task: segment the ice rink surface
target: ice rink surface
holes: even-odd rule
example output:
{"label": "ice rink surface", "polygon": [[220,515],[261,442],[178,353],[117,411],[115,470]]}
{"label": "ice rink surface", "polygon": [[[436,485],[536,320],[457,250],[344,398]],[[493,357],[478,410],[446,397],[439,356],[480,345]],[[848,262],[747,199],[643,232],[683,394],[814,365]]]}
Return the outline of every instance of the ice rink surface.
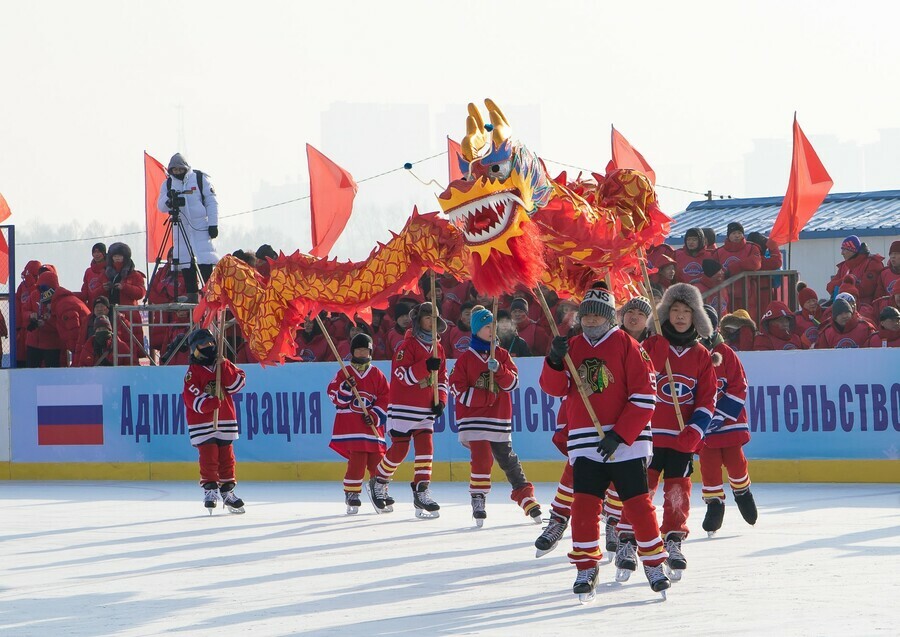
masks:
{"label": "ice rink surface", "polygon": [[[247,504],[246,515],[207,514],[202,505],[202,490],[194,484],[159,482],[0,482],[3,517],[0,535],[0,634],[9,636],[282,635],[566,635],[591,633],[649,635],[897,635],[900,585],[900,485],[753,485],[761,516],[755,528],[745,524],[729,499],[723,529],[711,540],[699,527],[705,510],[695,484],[690,537],[683,546],[689,565],[682,582],[673,585],[665,602],[650,589],[640,570],[626,584],[615,584],[613,565],[603,564],[596,602],[582,607],[571,592],[576,570],[566,561],[570,532],[556,550],[536,560],[533,542],[540,532],[508,498],[508,485],[497,483],[487,501],[488,518],[482,530],[473,525],[466,483],[435,483],[433,493],[442,508],[439,520],[415,519],[408,483],[391,483],[396,512],[378,516],[367,501],[357,516],[346,516],[340,483],[241,483],[237,491]],[[546,512],[556,485],[540,484],[537,492]]]}

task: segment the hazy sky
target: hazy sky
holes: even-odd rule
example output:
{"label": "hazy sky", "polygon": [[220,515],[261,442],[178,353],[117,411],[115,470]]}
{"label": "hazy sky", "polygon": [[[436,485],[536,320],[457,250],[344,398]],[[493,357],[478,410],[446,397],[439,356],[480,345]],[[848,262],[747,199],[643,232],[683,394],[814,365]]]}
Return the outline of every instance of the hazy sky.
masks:
{"label": "hazy sky", "polygon": [[[178,148],[181,111],[189,161],[214,177],[222,215],[249,210],[260,185],[306,180],[304,143],[321,144],[321,116],[336,102],[425,104],[438,116],[449,105],[491,97],[502,104],[540,105],[541,156],[602,170],[609,157],[609,125],[613,122],[655,167],[660,185],[743,196],[784,194],[790,160],[789,151],[771,160],[783,165],[783,178],[763,192],[748,192],[721,167],[740,161],[758,139],[789,139],[794,110],[808,136],[827,135],[862,144],[874,141],[880,129],[898,127],[900,40],[896,35],[898,8],[889,2],[631,2],[381,2],[93,1],[0,2],[0,188],[14,212],[11,222],[24,229],[37,220],[143,224],[142,150],[164,161]],[[335,252],[338,257],[361,258],[373,246],[371,236],[389,237],[386,228],[398,229],[410,212],[405,206],[379,217],[354,218]],[[465,125],[461,110],[457,127],[422,140],[418,158],[381,147],[368,165],[345,166],[359,180],[440,150],[444,133],[458,138]],[[385,178],[402,201],[417,202],[422,210],[436,209],[432,191],[402,172]],[[268,217],[308,237],[308,204],[301,201]],[[697,196],[659,189],[664,210],[676,212]],[[433,160],[416,168],[419,176],[446,182],[446,161]],[[234,250],[228,238],[252,217],[222,221],[221,250]],[[376,210],[380,205],[364,182],[356,201],[361,209]],[[861,185],[834,173],[835,192],[859,189]],[[33,248],[49,262],[52,247]],[[344,150],[319,148],[338,158]]]}

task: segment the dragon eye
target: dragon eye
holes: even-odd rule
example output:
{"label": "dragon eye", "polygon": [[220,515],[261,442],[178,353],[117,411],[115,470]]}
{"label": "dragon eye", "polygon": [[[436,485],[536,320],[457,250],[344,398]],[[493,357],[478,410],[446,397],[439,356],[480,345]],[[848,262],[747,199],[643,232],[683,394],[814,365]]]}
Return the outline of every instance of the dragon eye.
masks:
{"label": "dragon eye", "polygon": [[493,165],[491,168],[492,172],[496,173],[499,172],[500,168],[499,165]]}
{"label": "dragon eye", "polygon": [[498,177],[501,179],[505,179],[510,176],[511,168],[511,161],[507,160],[508,161],[502,161],[490,165],[490,172],[492,176]]}

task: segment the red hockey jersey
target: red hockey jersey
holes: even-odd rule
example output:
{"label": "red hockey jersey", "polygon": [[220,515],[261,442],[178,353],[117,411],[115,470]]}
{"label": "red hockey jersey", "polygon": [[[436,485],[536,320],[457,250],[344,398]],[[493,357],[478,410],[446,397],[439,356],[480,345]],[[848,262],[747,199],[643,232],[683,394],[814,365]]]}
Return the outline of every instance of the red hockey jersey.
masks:
{"label": "red hockey jersey", "polygon": [[374,418],[376,431],[365,423],[360,406],[352,392],[347,392],[342,388],[345,378],[344,372],[340,369],[328,387],[328,395],[337,410],[329,447],[345,458],[349,458],[351,452],[359,451],[385,453],[385,435],[384,428],[387,418],[387,410],[390,388],[382,371],[370,364],[361,374],[352,364],[345,367],[356,381],[356,388],[368,412]]}
{"label": "red hockey jersey", "polygon": [[245,383],[245,372],[226,359],[221,362],[221,381],[223,389],[223,396],[219,407],[217,428],[213,427],[215,407],[210,404],[215,396],[216,366],[190,365],[184,379],[183,399],[186,406],[186,415],[191,444],[196,446],[210,439],[233,440],[238,439],[238,427],[233,399],[231,395],[241,390]]}
{"label": "red hockey jersey", "polygon": [[664,361],[669,360],[682,416],[686,428],[692,426],[696,428],[702,437],[713,415],[717,388],[717,382],[709,351],[699,343],[687,348],[679,348],[671,345],[667,339],[660,335],[652,335],[641,344],[652,360],[653,367],[656,371],[657,403],[652,419],[653,445],[660,448],[676,448],[674,443],[680,431]]}
{"label": "red hockey jersey", "polygon": [[724,343],[720,343],[712,349],[713,357],[717,354],[721,357],[721,361],[713,366],[717,380],[717,389],[714,422],[709,428],[703,443],[710,448],[719,448],[745,445],[751,438],[745,405],[748,389],[748,383],[745,371],[739,359],[733,350]]}
{"label": "red hockey jersey", "polygon": [[[647,356],[638,343],[618,327],[613,327],[594,346],[583,334],[569,338],[569,353],[589,396],[590,401],[604,431],[613,430],[625,441],[608,462],[620,462],[637,458],[648,458],[652,453],[652,437],[650,423],[654,408],[656,390],[654,376]],[[567,368],[556,369],[546,358],[540,377],[540,386],[548,394],[565,398],[566,416],[568,423],[567,449],[570,464],[578,457],[586,457],[597,462],[604,462],[597,449],[600,439],[578,390]]]}
{"label": "red hockey jersey", "polygon": [[[435,419],[432,410],[434,403],[434,391],[431,382],[431,374],[426,367],[426,360],[431,357],[431,345],[418,340],[409,329],[406,336],[397,349],[393,359],[390,387],[390,399],[387,418],[387,426],[389,430],[404,433],[417,429],[433,429]],[[438,342],[437,355],[441,360],[437,376],[439,401],[446,406],[448,396],[446,359],[443,347]]]}
{"label": "red hockey jersey", "polygon": [[456,400],[456,409],[455,413],[459,440],[465,442],[472,440],[485,440],[499,442],[511,441],[512,421],[512,403],[510,394],[518,385],[518,369],[505,349],[496,347],[495,357],[501,367],[494,375],[494,391],[489,386],[490,373],[487,366],[488,354],[469,349],[459,357],[449,377],[450,389]]}

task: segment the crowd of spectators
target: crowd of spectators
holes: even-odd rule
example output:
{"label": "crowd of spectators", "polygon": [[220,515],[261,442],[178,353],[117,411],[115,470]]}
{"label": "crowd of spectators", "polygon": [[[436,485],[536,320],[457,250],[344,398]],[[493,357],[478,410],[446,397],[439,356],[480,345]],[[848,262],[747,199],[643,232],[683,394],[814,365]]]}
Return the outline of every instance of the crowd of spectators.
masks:
{"label": "crowd of spectators", "polygon": [[[737,351],[859,347],[899,347],[900,335],[900,240],[891,243],[887,264],[855,236],[848,236],[841,244],[841,260],[826,287],[826,298],[802,282],[797,285],[797,307],[789,307],[772,282],[774,276],[759,276],[755,286],[724,285],[727,279],[743,272],[771,272],[782,268],[781,253],[777,245],[756,231],[745,236],[741,223],[728,224],[725,244],[717,246],[713,229],[692,228],[686,232],[681,249],[662,244],[647,252],[654,303],[672,283],[689,283],[699,287],[705,302],[716,310],[723,339]],[[113,365],[113,350],[118,352],[117,364],[187,364],[188,355],[185,337],[190,328],[190,305],[169,311],[145,311],[146,330],[141,311],[119,312],[115,327],[111,323],[112,308],[138,307],[144,300],[153,305],[188,301],[182,269],[172,269],[172,252],[148,283],[144,274],[136,269],[128,244],[94,244],[80,291],[70,291],[60,286],[55,266],[35,261],[27,262],[13,302],[16,318],[17,367],[45,367]],[[491,309],[493,300],[480,295],[470,281],[458,281],[448,275],[436,275],[435,299],[431,299],[430,274],[424,275],[415,290],[391,298],[386,309],[373,309],[370,318],[323,312],[320,317],[340,356],[349,361],[349,343],[361,332],[373,337],[375,360],[389,360],[408,329],[411,311],[423,302],[434,300],[449,327],[441,337],[449,358],[456,358],[469,348],[471,311],[479,304]],[[552,336],[550,324],[530,289],[498,299],[497,334],[501,345],[515,356],[545,356]],[[296,362],[335,360],[318,321],[310,316],[296,334]],[[650,300],[638,295],[631,299],[620,299],[619,316],[622,327],[641,341],[652,329]],[[556,327],[564,335],[577,331],[577,302],[543,290]],[[232,254],[257,269],[261,280],[268,279],[271,260],[279,256],[268,243],[255,250],[238,250]],[[235,360],[240,363],[256,362],[236,329],[227,333]],[[0,314],[0,338],[9,336]]]}

